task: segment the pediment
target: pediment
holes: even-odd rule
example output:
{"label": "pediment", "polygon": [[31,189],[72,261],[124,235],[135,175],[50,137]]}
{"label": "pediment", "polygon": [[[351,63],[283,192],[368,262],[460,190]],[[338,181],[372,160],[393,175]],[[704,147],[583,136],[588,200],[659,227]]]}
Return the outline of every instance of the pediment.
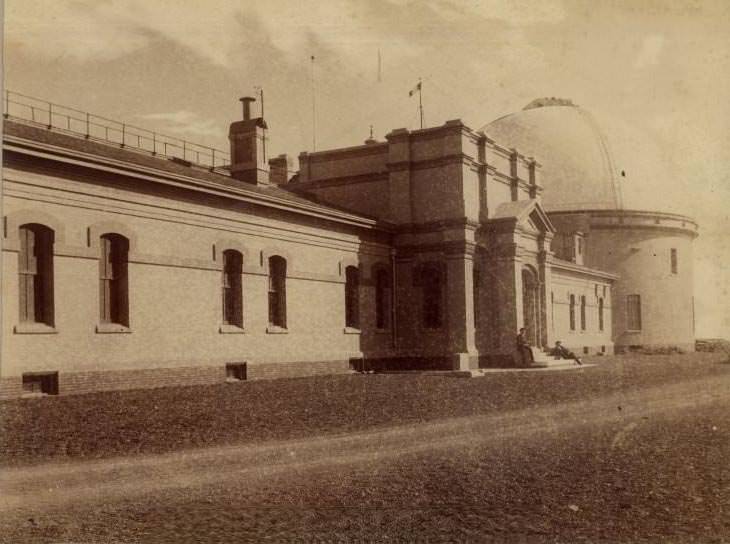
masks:
{"label": "pediment", "polygon": [[530,199],[501,204],[496,210],[493,216],[489,221],[496,223],[507,223],[511,224],[513,228],[518,228],[537,233],[556,233],[555,229],[541,205],[536,199]]}

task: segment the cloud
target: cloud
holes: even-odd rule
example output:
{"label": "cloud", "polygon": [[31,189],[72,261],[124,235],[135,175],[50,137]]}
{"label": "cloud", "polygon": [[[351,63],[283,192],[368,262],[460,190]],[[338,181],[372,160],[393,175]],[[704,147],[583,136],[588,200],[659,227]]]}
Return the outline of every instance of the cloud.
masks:
{"label": "cloud", "polygon": [[666,41],[664,36],[655,34],[644,37],[641,47],[634,61],[634,68],[643,68],[652,65],[658,64],[660,55],[664,47]]}
{"label": "cloud", "polygon": [[20,0],[7,0],[5,15],[5,46],[9,52],[20,49],[41,57],[51,59],[69,58],[77,61],[96,60],[112,60],[146,46],[149,42],[149,36],[119,20],[101,19],[96,11],[80,2],[69,2],[41,0],[32,2],[24,2]]}
{"label": "cloud", "polygon": [[186,0],[110,0],[103,2],[96,0],[6,0],[7,41],[10,50],[21,49],[44,58],[56,59],[64,56],[82,63],[88,61],[111,61],[155,45],[156,40],[168,40],[219,67],[232,68],[240,65],[240,60],[263,54],[267,46],[277,51],[289,62],[298,63],[312,54],[328,54],[335,57],[352,72],[362,69],[372,58],[374,50],[381,46],[388,49],[390,61],[397,62],[421,55],[430,43],[443,39],[444,25],[451,25],[446,30],[456,36],[455,29],[473,33],[477,23],[498,20],[517,27],[531,24],[560,21],[564,16],[561,5],[551,0],[537,2],[489,0],[458,2],[451,0],[432,0],[428,2],[407,2],[403,0],[374,0],[367,2],[355,0],[220,0],[213,2]]}
{"label": "cloud", "polygon": [[242,36],[240,25],[241,8],[239,2],[225,1],[217,3],[214,10],[208,2],[160,0],[153,2],[141,0],[110,1],[104,2],[84,0],[38,0],[31,2],[19,0],[6,0],[6,38],[9,49],[20,48],[40,57],[53,59],[65,56],[80,62],[114,60],[152,45],[156,39],[165,39],[187,48],[197,55],[216,65],[227,66]]}
{"label": "cloud", "polygon": [[221,129],[218,123],[211,119],[206,119],[195,113],[187,110],[179,110],[174,112],[163,112],[143,114],[139,114],[135,116],[146,124],[149,122],[161,127],[161,132],[168,132],[176,134],[184,134],[196,136],[215,137],[220,136]]}
{"label": "cloud", "polygon": [[535,24],[554,23],[562,21],[566,16],[565,10],[562,3],[552,0],[531,1],[527,0],[512,0],[507,2],[503,0],[433,0],[424,3],[420,0],[388,0],[389,3],[406,8],[414,12],[423,9],[424,5],[431,8],[449,21],[473,22],[474,17],[490,20],[496,20],[516,26],[526,26]]}

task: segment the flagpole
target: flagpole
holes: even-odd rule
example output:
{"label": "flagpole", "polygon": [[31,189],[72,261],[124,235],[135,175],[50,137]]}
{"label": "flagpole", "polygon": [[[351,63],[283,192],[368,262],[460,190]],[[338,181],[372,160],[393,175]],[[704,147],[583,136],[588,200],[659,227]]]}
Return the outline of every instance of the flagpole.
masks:
{"label": "flagpole", "polygon": [[[254,88],[258,93],[260,98],[261,112],[261,118],[264,119],[264,94],[263,87],[259,86],[255,86]],[[262,149],[264,160],[266,160],[266,130],[264,127],[262,130],[263,134]]]}
{"label": "flagpole", "polygon": [[316,152],[316,111],[315,88],[315,71],[314,65],[315,57],[313,54],[311,57],[311,80],[312,102],[312,150]]}
{"label": "flagpole", "polygon": [[418,88],[419,96],[419,100],[420,122],[420,128],[423,129],[423,115],[422,94],[422,82],[420,77],[419,80]]}

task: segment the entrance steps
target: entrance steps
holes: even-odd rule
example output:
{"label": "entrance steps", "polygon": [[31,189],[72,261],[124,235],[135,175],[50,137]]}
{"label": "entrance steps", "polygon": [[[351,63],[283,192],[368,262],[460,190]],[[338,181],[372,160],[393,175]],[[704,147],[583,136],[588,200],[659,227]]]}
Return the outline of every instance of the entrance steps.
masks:
{"label": "entrance steps", "polygon": [[569,359],[556,358],[545,350],[536,348],[533,348],[533,353],[534,361],[530,366],[530,368],[546,368],[559,367],[580,366],[575,360]]}

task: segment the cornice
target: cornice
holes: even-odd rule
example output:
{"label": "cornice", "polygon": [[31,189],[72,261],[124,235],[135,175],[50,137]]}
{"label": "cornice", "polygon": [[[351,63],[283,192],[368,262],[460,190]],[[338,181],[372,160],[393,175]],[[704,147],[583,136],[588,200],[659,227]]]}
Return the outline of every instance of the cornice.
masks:
{"label": "cornice", "polygon": [[465,240],[457,240],[453,241],[421,244],[412,244],[396,246],[396,252],[399,257],[410,257],[424,253],[442,253],[448,255],[466,255],[473,256],[478,245],[474,242]]}
{"label": "cornice", "polygon": [[602,278],[611,281],[615,281],[619,279],[619,275],[604,271],[587,267],[553,257],[549,264],[552,270],[563,270],[583,275],[585,276]]}
{"label": "cornice", "polygon": [[389,142],[378,142],[373,144],[368,144],[315,152],[303,152],[299,154],[300,161],[308,161],[312,164],[341,160],[357,157],[387,155]]}
{"label": "cornice", "polygon": [[465,218],[460,218],[456,219],[451,219],[434,221],[419,223],[410,223],[399,225],[396,229],[396,233],[403,234],[425,233],[453,229],[461,229],[475,231],[482,225],[479,222]]}
{"label": "cornice", "polygon": [[547,211],[548,215],[587,215],[592,219],[600,217],[623,218],[638,217],[645,218],[674,220],[686,223],[691,223],[696,229],[700,228],[698,224],[692,217],[680,214],[665,212],[633,209],[625,210],[613,209],[615,210],[597,209],[583,209],[579,210],[553,210]]}
{"label": "cornice", "polygon": [[299,192],[302,190],[348,185],[376,182],[387,181],[389,173],[386,170],[381,172],[377,172],[347,176],[342,176],[304,181],[291,182],[288,186],[292,192]]}

